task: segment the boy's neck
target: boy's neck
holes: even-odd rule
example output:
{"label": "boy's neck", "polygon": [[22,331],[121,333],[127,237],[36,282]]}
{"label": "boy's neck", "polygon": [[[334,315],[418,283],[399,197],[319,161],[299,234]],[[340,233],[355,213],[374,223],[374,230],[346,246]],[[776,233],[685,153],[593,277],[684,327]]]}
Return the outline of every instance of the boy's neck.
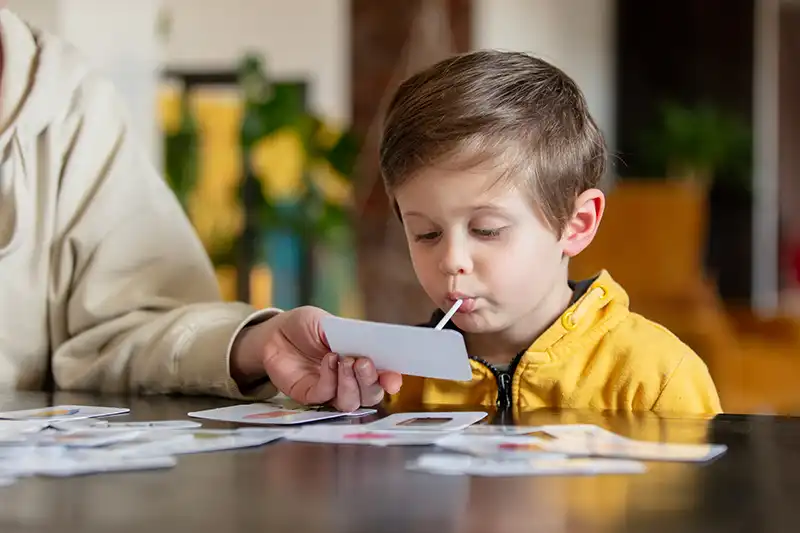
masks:
{"label": "boy's neck", "polygon": [[553,288],[532,312],[522,317],[513,325],[503,330],[490,333],[464,334],[469,354],[484,360],[489,363],[504,365],[510,363],[516,355],[531,346],[535,340],[557,320],[569,306],[574,292],[565,280]]}

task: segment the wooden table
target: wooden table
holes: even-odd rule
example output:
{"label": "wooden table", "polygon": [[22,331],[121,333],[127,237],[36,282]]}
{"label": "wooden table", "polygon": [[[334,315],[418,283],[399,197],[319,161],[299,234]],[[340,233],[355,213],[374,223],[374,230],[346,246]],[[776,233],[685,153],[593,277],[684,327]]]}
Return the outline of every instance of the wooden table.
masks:
{"label": "wooden table", "polygon": [[[482,478],[434,475],[404,470],[404,462],[431,448],[337,446],[279,441],[259,448],[179,457],[177,467],[163,471],[105,474],[62,479],[30,478],[0,490],[0,531],[119,532],[312,532],[565,532],[757,532],[800,531],[800,419],[726,416],[715,419],[660,419],[654,416],[542,411],[519,415],[519,424],[594,423],[632,437],[680,442],[712,442],[728,444],[728,453],[709,465],[652,464],[648,474],[632,476]],[[228,405],[233,402],[202,398],[105,398],[69,394],[0,394],[1,410],[65,404],[117,405],[130,407],[132,419],[183,419],[190,410]],[[232,427],[227,424],[206,422],[207,427]]]}

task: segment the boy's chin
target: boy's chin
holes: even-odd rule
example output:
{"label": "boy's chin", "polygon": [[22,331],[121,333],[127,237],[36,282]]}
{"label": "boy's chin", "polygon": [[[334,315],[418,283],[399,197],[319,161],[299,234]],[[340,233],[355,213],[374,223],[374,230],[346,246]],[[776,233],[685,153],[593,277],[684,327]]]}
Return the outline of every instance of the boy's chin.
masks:
{"label": "boy's chin", "polygon": [[490,333],[498,329],[483,317],[478,315],[478,313],[471,313],[467,314],[456,314],[452,319],[453,323],[462,331],[465,333],[475,334]]}

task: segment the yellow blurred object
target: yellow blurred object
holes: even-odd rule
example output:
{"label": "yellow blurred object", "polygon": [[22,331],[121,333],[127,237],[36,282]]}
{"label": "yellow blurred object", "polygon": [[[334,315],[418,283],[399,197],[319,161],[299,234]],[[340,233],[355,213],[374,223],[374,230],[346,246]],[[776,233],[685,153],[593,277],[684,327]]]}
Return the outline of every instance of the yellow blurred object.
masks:
{"label": "yellow blurred object", "polygon": [[215,268],[216,275],[219,286],[222,299],[227,302],[236,301],[236,288],[237,276],[236,267],[224,265]]}
{"label": "yellow blurred object", "polygon": [[[254,268],[251,272],[250,279],[251,291],[252,297],[249,303],[258,309],[272,307],[272,302],[271,298],[272,292],[272,278],[270,269],[262,265]],[[216,274],[220,289],[222,300],[231,302],[237,301],[236,294],[237,272],[235,267],[231,266],[221,266],[216,268]]]}
{"label": "yellow blurred object", "polygon": [[333,147],[341,134],[341,128],[337,127],[330,123],[326,124],[321,124],[316,133],[316,139],[320,146],[321,147],[327,150]]}
{"label": "yellow blurred object", "polygon": [[304,157],[302,143],[296,134],[290,130],[279,131],[260,141],[253,147],[252,162],[254,174],[260,179],[264,196],[278,201],[290,199],[302,194],[304,188],[302,180]]}
{"label": "yellow blurred object", "polygon": [[252,270],[250,278],[251,286],[251,304],[257,308],[266,308],[272,306],[272,277],[270,269],[264,265],[259,265]]}
{"label": "yellow blurred object", "polygon": [[[189,200],[189,217],[204,246],[209,253],[225,250],[241,231],[243,215],[237,196],[241,173],[241,151],[239,147],[239,130],[242,108],[241,102],[234,92],[227,91],[197,89],[190,96],[190,104],[200,130],[200,157],[198,183]],[[158,105],[162,131],[174,131],[181,119],[180,94],[176,89],[164,87],[159,95]],[[271,300],[271,278],[268,267],[260,266],[253,270],[251,277],[253,297],[250,303],[257,307],[268,306]],[[236,300],[236,269],[227,265],[217,267],[217,276],[223,298],[228,301]]]}
{"label": "yellow blurred object", "polygon": [[[188,200],[189,216],[201,240],[210,254],[225,248],[242,229],[242,212],[237,200],[239,180],[241,166],[238,133],[241,114],[241,105],[236,95],[218,91],[207,91],[197,90],[190,95],[190,105],[200,130],[200,154],[198,184]],[[166,87],[160,92],[158,100],[162,131],[174,131],[181,119],[180,94],[174,89]]]}
{"label": "yellow blurred object", "polygon": [[594,240],[585,250],[570,262],[570,275],[575,279],[583,279],[596,273],[602,264],[629,293],[633,302],[646,298],[659,298],[694,291],[701,282],[698,275],[703,269],[703,258],[705,230],[707,224],[706,189],[695,182],[684,180],[657,181],[653,180],[627,181],[618,184],[607,196],[606,211]]}
{"label": "yellow blurred object", "polygon": [[312,177],[315,185],[321,190],[323,195],[330,201],[336,204],[346,206],[352,205],[353,201],[353,189],[352,184],[338,173],[327,163],[320,163],[313,168]]}
{"label": "yellow blurred object", "polygon": [[176,87],[164,86],[160,90],[156,104],[157,106],[157,114],[160,120],[160,127],[164,133],[174,133],[179,129],[181,118],[180,102],[181,92]]}

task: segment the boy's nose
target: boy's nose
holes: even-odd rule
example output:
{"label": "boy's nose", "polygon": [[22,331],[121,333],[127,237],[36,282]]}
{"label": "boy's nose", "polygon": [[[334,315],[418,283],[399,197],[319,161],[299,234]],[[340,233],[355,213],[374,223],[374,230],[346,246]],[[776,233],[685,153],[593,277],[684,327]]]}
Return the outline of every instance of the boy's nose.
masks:
{"label": "boy's nose", "polygon": [[472,261],[467,247],[456,243],[447,243],[441,262],[440,268],[444,274],[451,276],[469,274],[472,269]]}

